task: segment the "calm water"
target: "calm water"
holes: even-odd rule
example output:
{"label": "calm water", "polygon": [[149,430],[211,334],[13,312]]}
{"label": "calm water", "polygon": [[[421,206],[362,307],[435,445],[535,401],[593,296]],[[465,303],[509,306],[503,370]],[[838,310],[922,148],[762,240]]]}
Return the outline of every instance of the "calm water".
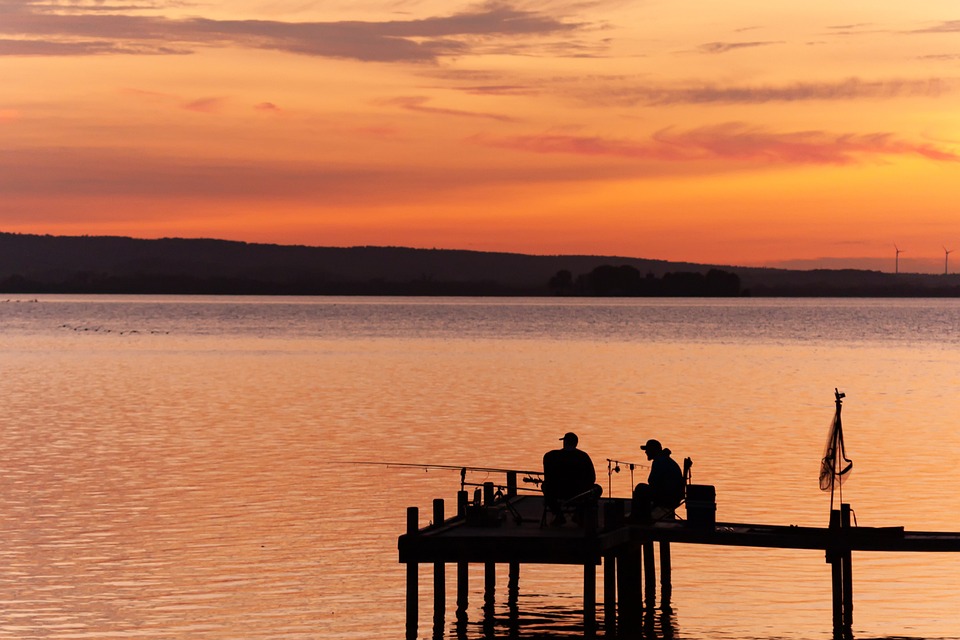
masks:
{"label": "calm water", "polygon": [[[455,498],[459,474],[340,463],[355,460],[534,468],[565,430],[577,431],[607,489],[606,458],[641,461],[640,443],[657,436],[680,457],[694,457],[694,481],[717,485],[719,520],[823,526],[830,497],[818,490],[818,464],[832,412],[834,386],[846,392],[844,426],[855,471],[843,490],[861,525],[960,531],[960,302],[941,300],[661,300],[595,301],[444,299],[74,297],[48,296],[0,301],[0,447],[0,638],[314,638],[399,640],[404,634],[403,570],[395,550],[408,505],[427,513],[433,497]],[[830,572],[821,552],[674,546],[674,612],[657,620],[656,633],[675,638],[816,640],[830,638]],[[853,554],[856,638],[960,638],[960,554]],[[576,638],[581,577],[576,567],[524,566],[516,611],[508,611],[503,583],[494,617],[485,619],[475,592],[465,637]],[[421,637],[432,637],[429,567],[423,567]],[[628,495],[629,474],[611,478],[613,496]],[[442,635],[457,637],[449,622]]]}

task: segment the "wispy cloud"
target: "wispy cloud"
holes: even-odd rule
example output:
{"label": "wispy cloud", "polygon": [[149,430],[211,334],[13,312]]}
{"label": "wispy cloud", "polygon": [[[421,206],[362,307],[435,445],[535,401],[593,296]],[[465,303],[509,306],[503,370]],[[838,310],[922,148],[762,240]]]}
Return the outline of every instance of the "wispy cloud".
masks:
{"label": "wispy cloud", "polygon": [[630,106],[640,104],[655,106],[678,104],[704,104],[715,103],[738,104],[761,104],[771,102],[828,101],[868,99],[888,99],[904,97],[928,97],[935,98],[954,91],[957,85],[955,80],[936,77],[916,80],[896,79],[865,81],[858,78],[849,78],[834,82],[801,82],[779,85],[761,85],[721,86],[707,83],[696,86],[645,85],[629,86],[591,92],[582,97],[590,100]]}
{"label": "wispy cloud", "polygon": [[712,54],[721,54],[736,50],[748,48],[752,48],[782,44],[782,42],[764,41],[753,41],[751,42],[711,42],[700,45],[698,49],[701,53]]}
{"label": "wispy cloud", "polygon": [[[386,62],[433,62],[444,56],[464,55],[495,40],[565,34],[581,29],[584,25],[533,10],[522,10],[503,3],[489,2],[452,15],[393,21],[286,22],[263,20],[215,20],[200,18],[176,20],[152,16],[84,11],[74,13],[49,11],[50,5],[32,2],[22,3],[0,3],[0,33],[11,37],[0,50],[3,55],[88,55],[94,53],[183,53],[199,46],[237,46],[285,51],[304,55]],[[571,43],[573,53],[580,53],[578,45]]]}
{"label": "wispy cloud", "polygon": [[944,21],[930,27],[915,30],[911,33],[955,33],[960,32],[960,20],[947,20],[949,21]]}
{"label": "wispy cloud", "polygon": [[508,95],[512,96],[523,95],[535,95],[540,92],[527,85],[511,84],[501,84],[499,85],[472,85],[457,87],[455,88],[468,94],[475,95],[495,95],[499,96]]}
{"label": "wispy cloud", "polygon": [[220,97],[206,97],[190,101],[182,105],[184,109],[202,113],[218,113],[225,104],[225,99]]}
{"label": "wispy cloud", "polygon": [[920,56],[916,59],[922,60],[949,61],[960,60],[960,54],[956,53],[951,54],[929,54]]}
{"label": "wispy cloud", "polygon": [[959,161],[960,156],[951,151],[928,144],[920,144],[901,140],[888,133],[854,134],[836,134],[823,131],[807,131],[778,133],[740,123],[727,123],[683,131],[673,128],[663,129],[644,141],[583,136],[546,134],[498,138],[474,137],[473,141],[486,145],[543,154],[569,154],[678,162],[706,161],[719,159],[746,163],[843,165],[855,163],[871,157],[914,155],[937,161]]}
{"label": "wispy cloud", "polygon": [[39,39],[35,40],[17,39],[0,39],[0,56],[79,56],[116,54],[139,55],[178,55],[190,53],[188,49],[157,44],[112,42],[103,40],[84,40],[64,41]]}
{"label": "wispy cloud", "polygon": [[488,119],[506,122],[515,122],[515,118],[505,115],[493,113],[479,112],[430,106],[428,97],[421,96],[407,96],[384,99],[377,102],[382,105],[396,106],[406,110],[436,115]]}

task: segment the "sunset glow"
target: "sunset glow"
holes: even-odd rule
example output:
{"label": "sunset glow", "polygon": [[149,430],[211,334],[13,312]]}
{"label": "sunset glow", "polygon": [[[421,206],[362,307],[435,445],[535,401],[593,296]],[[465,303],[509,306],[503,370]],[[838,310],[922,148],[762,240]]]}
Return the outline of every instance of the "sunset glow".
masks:
{"label": "sunset glow", "polygon": [[0,0],[0,231],[31,233],[201,237],[322,246],[394,245],[554,254],[599,254],[738,265],[856,267],[894,271],[894,244],[898,245],[901,271],[943,272],[945,250],[960,246],[960,9],[949,1],[765,3],[754,0],[691,3],[553,0],[474,2],[426,0],[305,2],[241,0],[195,4],[157,0],[121,4],[112,0]]}

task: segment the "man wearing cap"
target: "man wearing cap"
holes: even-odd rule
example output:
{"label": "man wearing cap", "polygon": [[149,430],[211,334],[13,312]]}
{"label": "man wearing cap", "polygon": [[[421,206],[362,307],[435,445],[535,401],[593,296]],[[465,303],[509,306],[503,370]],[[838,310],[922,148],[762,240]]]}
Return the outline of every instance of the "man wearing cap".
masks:
{"label": "man wearing cap", "polygon": [[547,452],[543,457],[544,478],[542,489],[547,508],[555,515],[553,525],[561,525],[566,521],[561,508],[562,502],[583,494],[597,487],[595,469],[591,459],[586,452],[577,448],[578,438],[575,433],[569,432],[562,437],[563,447]]}
{"label": "man wearing cap", "polygon": [[670,449],[665,449],[658,440],[651,439],[641,446],[652,465],[647,482],[638,484],[634,490],[631,513],[631,519],[640,522],[648,522],[672,514],[684,498],[685,486],[684,475],[677,462],[672,459]]}

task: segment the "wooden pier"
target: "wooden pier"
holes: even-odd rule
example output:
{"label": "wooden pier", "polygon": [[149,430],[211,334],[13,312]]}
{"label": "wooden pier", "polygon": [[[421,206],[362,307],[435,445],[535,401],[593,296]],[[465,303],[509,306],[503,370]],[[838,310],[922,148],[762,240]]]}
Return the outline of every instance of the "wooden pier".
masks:
{"label": "wooden pier", "polygon": [[[407,565],[407,639],[416,639],[419,622],[418,564],[434,564],[434,623],[443,627],[447,564],[457,565],[457,619],[464,617],[468,604],[468,564],[484,564],[485,606],[492,608],[497,564],[508,564],[510,597],[515,598],[519,588],[520,566],[525,563],[578,565],[583,567],[583,626],[585,636],[594,636],[601,628],[605,636],[629,635],[640,622],[641,612],[654,608],[658,584],[654,543],[659,547],[659,581],[661,604],[669,603],[671,595],[670,549],[672,544],[701,544],[725,546],[823,550],[831,569],[834,638],[842,640],[852,637],[853,609],[852,551],[929,552],[960,552],[960,533],[906,531],[901,527],[852,527],[850,505],[843,504],[831,514],[830,526],[824,528],[704,521],[690,517],[644,525],[628,522],[630,500],[601,498],[579,526],[543,526],[544,503],[541,494],[517,495],[515,479],[495,494],[493,483],[484,484],[483,500],[468,504],[466,491],[459,492],[456,516],[445,519],[443,500],[434,500],[431,526],[420,528],[418,507],[407,508],[407,532],[398,538],[399,560]],[[597,621],[597,567],[602,567],[604,601],[602,628]]]}

